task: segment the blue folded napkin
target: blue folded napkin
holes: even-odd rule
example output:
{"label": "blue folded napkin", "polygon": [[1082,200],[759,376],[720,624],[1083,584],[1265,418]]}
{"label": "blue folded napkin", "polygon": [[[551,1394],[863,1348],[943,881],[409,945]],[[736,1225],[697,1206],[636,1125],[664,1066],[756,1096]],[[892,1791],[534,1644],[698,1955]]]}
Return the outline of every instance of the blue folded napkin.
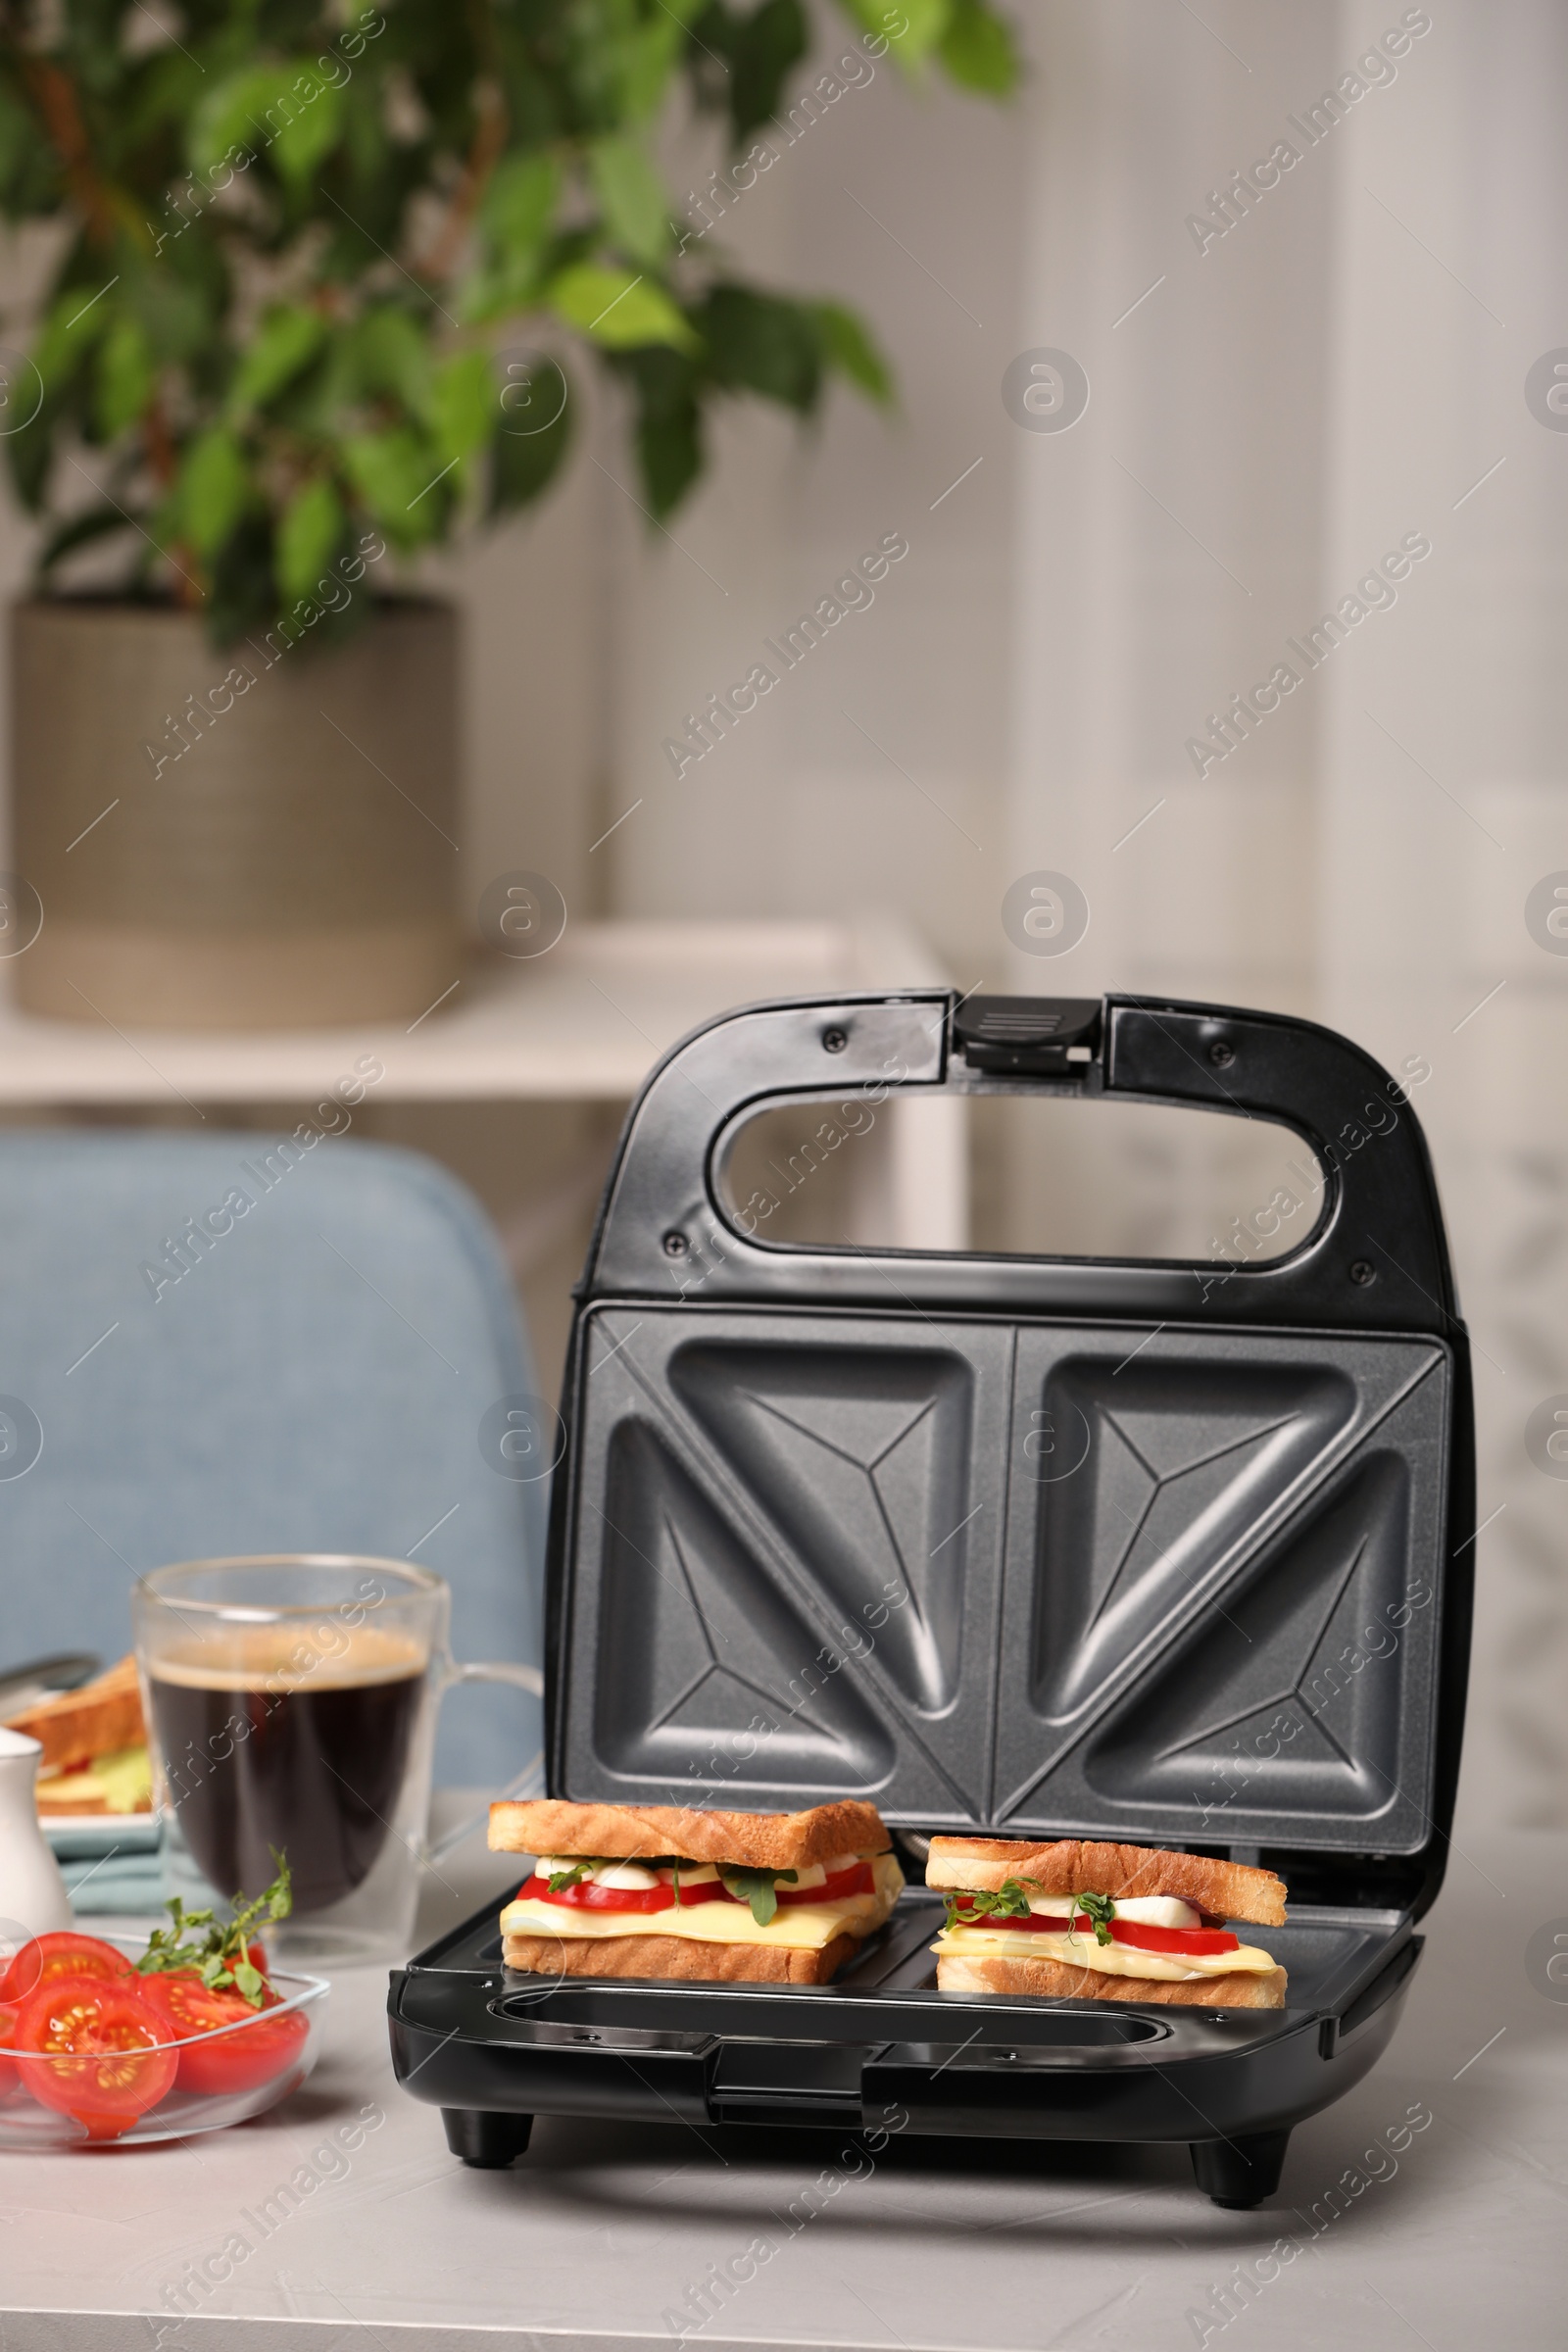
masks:
{"label": "blue folded napkin", "polygon": [[164,1906],[164,1884],[160,1827],[148,1816],[105,1816],[101,1822],[55,1827],[45,1823],[46,1834],[61,1868],[74,1912],[79,1916],[115,1914],[157,1914]]}

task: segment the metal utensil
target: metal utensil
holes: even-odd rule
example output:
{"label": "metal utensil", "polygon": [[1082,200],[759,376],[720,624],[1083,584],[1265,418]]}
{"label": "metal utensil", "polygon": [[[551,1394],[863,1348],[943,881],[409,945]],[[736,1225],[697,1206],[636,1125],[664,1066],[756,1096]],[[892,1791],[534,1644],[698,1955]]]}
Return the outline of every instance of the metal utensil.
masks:
{"label": "metal utensil", "polygon": [[0,1671],[0,1721],[49,1696],[80,1686],[102,1671],[102,1659],[94,1653],[79,1652],[52,1654]]}

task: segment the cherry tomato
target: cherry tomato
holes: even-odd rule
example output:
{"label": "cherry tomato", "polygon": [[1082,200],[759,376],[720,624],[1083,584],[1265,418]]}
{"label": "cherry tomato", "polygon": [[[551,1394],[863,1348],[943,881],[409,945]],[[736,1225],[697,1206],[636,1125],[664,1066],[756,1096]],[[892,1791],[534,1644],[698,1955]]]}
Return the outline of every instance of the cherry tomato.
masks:
{"label": "cherry tomato", "polygon": [[63,1977],[102,1979],[135,1978],[134,1966],[121,1951],[103,1939],[74,1932],[52,1932],[29,1939],[19,1947],[0,1979],[0,2006],[18,2009],[46,1983]]}
{"label": "cherry tomato", "polygon": [[176,2060],[168,2024],[144,1997],[135,1981],[101,1976],[50,1978],[33,1993],[20,2012],[14,2040],[19,2074],[35,2100],[78,2121],[93,2141],[116,2138],[166,2095],[175,2079]]}
{"label": "cherry tomato", "polygon": [[258,2010],[233,1988],[209,1988],[195,1973],[151,1974],[142,1980],[142,1996],[164,2021],[169,2037],[178,2042],[178,2081],[181,2090],[208,2095],[233,2095],[270,2082],[289,2071],[301,2057],[308,2034],[307,2019],[294,2009],[272,2017],[268,2012],[280,2008],[280,1996],[269,1986]]}

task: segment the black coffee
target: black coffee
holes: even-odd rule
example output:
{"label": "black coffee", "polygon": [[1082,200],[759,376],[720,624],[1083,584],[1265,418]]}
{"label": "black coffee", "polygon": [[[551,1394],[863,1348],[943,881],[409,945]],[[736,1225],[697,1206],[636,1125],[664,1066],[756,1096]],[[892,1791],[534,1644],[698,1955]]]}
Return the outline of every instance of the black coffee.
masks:
{"label": "black coffee", "polygon": [[272,1849],[287,1853],[296,1914],[314,1913],[339,1901],[362,1886],[382,1851],[399,1799],[423,1689],[424,1661],[415,1642],[375,1628],[357,1628],[318,1653],[270,1625],[238,1629],[219,1664],[200,1654],[154,1659],[150,1679],[154,1737],[164,1759],[168,1792],[191,1855],[209,1884],[224,1898],[261,1892],[275,1876]]}

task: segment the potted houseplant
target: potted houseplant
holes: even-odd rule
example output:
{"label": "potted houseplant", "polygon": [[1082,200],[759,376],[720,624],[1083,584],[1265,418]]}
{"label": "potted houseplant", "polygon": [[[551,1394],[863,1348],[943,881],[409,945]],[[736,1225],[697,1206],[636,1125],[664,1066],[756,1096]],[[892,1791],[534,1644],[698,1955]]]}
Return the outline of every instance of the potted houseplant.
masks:
{"label": "potted houseplant", "polygon": [[[618,379],[649,514],[666,515],[701,473],[705,417],[721,399],[749,394],[808,415],[834,373],[875,400],[889,398],[889,375],[866,328],[838,304],[765,291],[727,268],[705,200],[676,204],[651,158],[656,131],[677,103],[713,115],[755,177],[771,118],[822,84],[805,0],[113,0],[94,8],[0,0],[0,204],[12,220],[58,220],[67,233],[28,346],[0,360],[1,424],[16,493],[41,525],[35,589],[14,615],[16,867],[41,929],[19,965],[23,1002],[56,1015],[186,1025],[280,1025],[421,1011],[450,976],[458,932],[450,861],[430,854],[455,832],[455,621],[441,605],[390,592],[398,570],[466,527],[538,499],[568,456],[578,354]],[[998,96],[1016,78],[1011,34],[985,0],[842,0],[854,50]],[[80,589],[112,553],[124,560],[112,591]]]}

